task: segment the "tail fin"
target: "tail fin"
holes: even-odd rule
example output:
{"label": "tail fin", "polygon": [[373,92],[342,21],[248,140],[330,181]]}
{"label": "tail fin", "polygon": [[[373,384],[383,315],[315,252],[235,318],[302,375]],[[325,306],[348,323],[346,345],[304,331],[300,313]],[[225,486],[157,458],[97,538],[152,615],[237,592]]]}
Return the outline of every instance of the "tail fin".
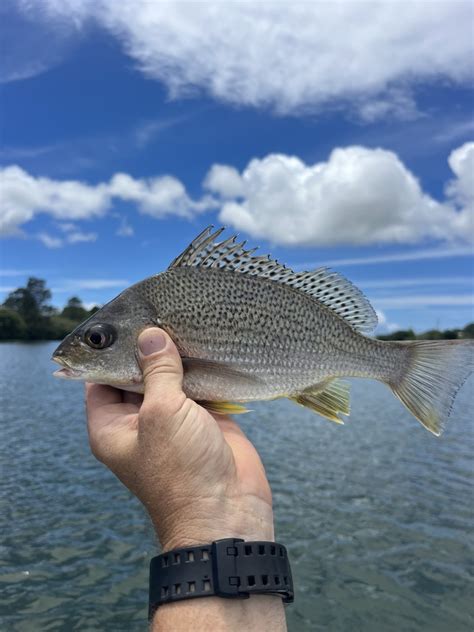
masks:
{"label": "tail fin", "polygon": [[392,380],[389,384],[394,393],[423,425],[434,434],[438,436],[442,433],[447,419],[450,413],[457,392],[474,368],[474,340],[444,340],[442,341],[423,341],[396,343],[407,347],[407,367],[399,372],[398,379]]}

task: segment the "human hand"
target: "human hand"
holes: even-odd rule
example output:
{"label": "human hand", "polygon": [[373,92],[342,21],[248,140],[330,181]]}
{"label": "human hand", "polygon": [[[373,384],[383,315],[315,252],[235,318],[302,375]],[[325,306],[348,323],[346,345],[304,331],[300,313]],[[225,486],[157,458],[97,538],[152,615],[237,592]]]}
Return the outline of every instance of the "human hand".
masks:
{"label": "human hand", "polygon": [[169,336],[160,329],[150,328],[139,336],[140,360],[144,376],[145,397],[103,385],[87,384],[86,392],[89,438],[92,452],[137,496],[147,509],[164,550],[210,542],[225,537],[240,537],[246,540],[274,540],[271,492],[262,463],[255,449],[235,422],[228,417],[211,414],[186,396],[182,390],[183,369],[179,353]]}

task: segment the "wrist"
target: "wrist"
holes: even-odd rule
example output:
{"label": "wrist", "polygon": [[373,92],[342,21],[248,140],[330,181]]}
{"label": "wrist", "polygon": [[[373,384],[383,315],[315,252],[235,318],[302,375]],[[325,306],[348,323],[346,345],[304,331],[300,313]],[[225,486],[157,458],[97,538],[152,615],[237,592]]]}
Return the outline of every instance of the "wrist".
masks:
{"label": "wrist", "polygon": [[229,537],[240,538],[247,541],[257,540],[274,541],[274,533],[273,512],[270,504],[254,496],[249,496],[244,498],[234,499],[227,499],[223,502],[216,503],[203,498],[196,507],[189,507],[189,511],[169,516],[165,520],[151,515],[153,524],[162,548],[163,552],[178,548],[203,544],[208,544],[216,540]]}

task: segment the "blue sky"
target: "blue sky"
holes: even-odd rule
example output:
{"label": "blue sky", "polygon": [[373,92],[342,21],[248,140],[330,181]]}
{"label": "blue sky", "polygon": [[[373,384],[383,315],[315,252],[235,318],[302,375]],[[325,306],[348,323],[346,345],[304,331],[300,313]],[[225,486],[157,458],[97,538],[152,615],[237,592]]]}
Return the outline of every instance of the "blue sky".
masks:
{"label": "blue sky", "polygon": [[151,3],[72,0],[36,2],[8,1],[0,10],[5,51],[1,63],[0,232],[0,300],[32,274],[46,279],[53,292],[53,303],[61,307],[71,295],[78,295],[88,304],[106,302],[129,284],[162,270],[204,226],[222,224],[298,270],[329,264],[362,288],[380,314],[380,330],[463,326],[473,319],[473,282],[474,154],[472,8],[470,3],[411,3],[402,21],[393,3],[350,3],[315,11],[305,4],[293,9],[272,5],[194,5]]}

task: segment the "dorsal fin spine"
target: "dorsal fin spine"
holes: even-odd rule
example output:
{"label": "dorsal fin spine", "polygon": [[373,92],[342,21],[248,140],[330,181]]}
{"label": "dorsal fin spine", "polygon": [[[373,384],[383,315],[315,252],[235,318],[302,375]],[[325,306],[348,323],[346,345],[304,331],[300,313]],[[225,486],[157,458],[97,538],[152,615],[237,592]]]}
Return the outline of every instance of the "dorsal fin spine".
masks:
{"label": "dorsal fin spine", "polygon": [[335,271],[322,267],[315,270],[296,273],[291,269],[268,256],[252,256],[257,248],[245,250],[246,241],[237,244],[235,236],[218,243],[214,240],[223,232],[224,228],[217,229],[213,234],[211,226],[203,231],[171,264],[169,268],[188,267],[217,268],[251,276],[259,276],[274,282],[286,285],[293,289],[309,295],[349,323],[355,330],[368,333],[377,325],[377,318],[374,310],[360,290]]}

